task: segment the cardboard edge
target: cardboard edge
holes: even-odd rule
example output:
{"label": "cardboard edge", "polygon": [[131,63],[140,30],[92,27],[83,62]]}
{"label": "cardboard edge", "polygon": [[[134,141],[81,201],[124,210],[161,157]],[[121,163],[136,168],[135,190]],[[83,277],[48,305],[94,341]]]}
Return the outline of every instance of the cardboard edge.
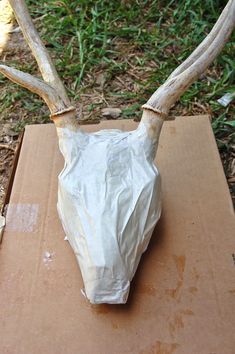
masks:
{"label": "cardboard edge", "polygon": [[18,162],[22,145],[25,130],[23,130],[20,134],[18,139],[19,143],[17,147],[14,155],[13,162],[11,169],[10,176],[8,180],[5,197],[4,198],[3,205],[0,211],[0,245],[1,245],[3,238],[4,231],[5,227],[5,219],[7,206],[9,203],[10,199],[16,171],[18,164]]}

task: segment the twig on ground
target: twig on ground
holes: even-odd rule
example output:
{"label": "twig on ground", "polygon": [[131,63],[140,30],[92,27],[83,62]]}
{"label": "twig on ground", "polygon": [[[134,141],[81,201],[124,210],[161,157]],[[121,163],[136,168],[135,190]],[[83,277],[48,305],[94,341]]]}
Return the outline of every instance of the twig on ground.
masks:
{"label": "twig on ground", "polygon": [[0,144],[0,149],[7,149],[12,151],[15,152],[15,149],[9,146],[10,145]]}

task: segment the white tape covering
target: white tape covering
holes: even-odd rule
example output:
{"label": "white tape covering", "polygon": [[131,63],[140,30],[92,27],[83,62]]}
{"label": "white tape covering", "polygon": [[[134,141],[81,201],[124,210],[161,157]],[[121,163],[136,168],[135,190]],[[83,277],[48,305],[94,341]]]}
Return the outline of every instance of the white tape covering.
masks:
{"label": "white tape covering", "polygon": [[66,234],[79,263],[84,283],[85,293],[90,302],[95,304],[104,303],[126,303],[128,296],[130,284],[139,263],[142,253],[146,250],[154,228],[160,216],[161,206],[160,176],[154,164],[155,148],[152,140],[148,137],[145,125],[141,122],[137,130],[130,132],[123,132],[119,130],[104,130],[89,134],[79,131],[75,132],[66,128],[57,128],[60,148],[65,160],[65,166],[59,176],[58,205],[58,212]]}

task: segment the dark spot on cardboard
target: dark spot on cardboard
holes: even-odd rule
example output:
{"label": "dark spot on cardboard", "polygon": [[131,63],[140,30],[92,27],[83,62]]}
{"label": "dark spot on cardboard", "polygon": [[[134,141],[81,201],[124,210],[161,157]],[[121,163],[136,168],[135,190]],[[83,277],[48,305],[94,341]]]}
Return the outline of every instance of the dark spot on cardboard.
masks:
{"label": "dark spot on cardboard", "polygon": [[198,290],[197,287],[191,286],[193,287],[189,287],[188,289],[191,294],[196,294]]}
{"label": "dark spot on cardboard", "polygon": [[169,127],[170,133],[171,135],[175,135],[176,133],[176,128],[174,127]]}
{"label": "dark spot on cardboard", "polygon": [[199,281],[200,276],[196,268],[194,266],[193,268],[193,276],[197,282],[198,279]]}
{"label": "dark spot on cardboard", "polygon": [[233,252],[232,256],[233,262],[235,266],[235,254]]}
{"label": "dark spot on cardboard", "polygon": [[119,329],[119,328],[118,324],[114,323],[112,323],[113,330],[114,329]]}

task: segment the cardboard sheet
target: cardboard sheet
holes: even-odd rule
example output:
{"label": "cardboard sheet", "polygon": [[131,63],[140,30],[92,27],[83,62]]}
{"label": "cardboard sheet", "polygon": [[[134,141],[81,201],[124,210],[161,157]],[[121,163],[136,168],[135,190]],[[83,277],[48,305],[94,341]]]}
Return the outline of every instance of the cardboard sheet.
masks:
{"label": "cardboard sheet", "polygon": [[[81,294],[82,282],[80,272],[74,255],[64,235],[56,210],[57,190],[57,175],[64,164],[58,148],[54,125],[35,125],[26,127],[7,212],[7,221],[0,252],[0,353],[21,354],[125,354],[129,353],[148,354],[233,354],[235,346],[234,330],[235,326],[235,219],[232,203],[208,117],[179,118],[165,123],[160,140],[157,160],[163,183],[163,213],[153,235],[148,249],[143,257],[131,286],[131,293],[127,305],[90,305]],[[108,121],[98,125],[83,126],[86,131],[94,131],[103,128],[134,129],[137,124],[131,121]]]}

